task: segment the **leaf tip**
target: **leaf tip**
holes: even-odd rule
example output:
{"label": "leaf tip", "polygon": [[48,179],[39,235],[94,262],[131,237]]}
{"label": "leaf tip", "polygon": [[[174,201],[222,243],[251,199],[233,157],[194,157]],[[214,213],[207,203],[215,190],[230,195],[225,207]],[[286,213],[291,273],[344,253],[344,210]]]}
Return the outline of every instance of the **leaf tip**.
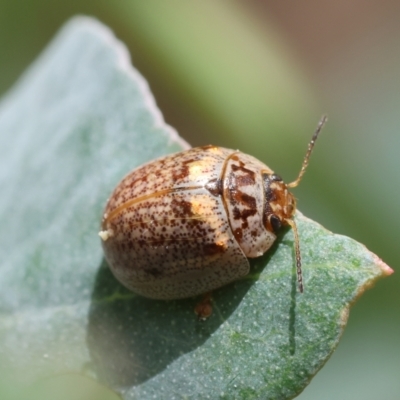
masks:
{"label": "leaf tip", "polygon": [[385,263],[379,257],[375,255],[375,261],[377,265],[381,270],[383,276],[389,276],[393,274],[394,272],[395,271],[391,268]]}

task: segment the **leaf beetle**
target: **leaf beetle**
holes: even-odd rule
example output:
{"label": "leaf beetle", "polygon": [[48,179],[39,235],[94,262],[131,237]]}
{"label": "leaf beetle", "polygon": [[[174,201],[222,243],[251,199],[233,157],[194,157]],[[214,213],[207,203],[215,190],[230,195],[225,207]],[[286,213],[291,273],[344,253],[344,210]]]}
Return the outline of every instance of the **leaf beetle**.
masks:
{"label": "leaf beetle", "polygon": [[195,308],[198,315],[206,319],[211,313],[210,292],[248,274],[250,267],[248,258],[259,257],[271,247],[281,226],[289,225],[294,233],[294,246],[299,291],[303,293],[303,285],[299,239],[296,225],[293,219],[296,208],[296,201],[289,189],[297,186],[301,180],[307,167],[314,144],[327,119],[325,115],[320,121],[310,143],[297,179],[287,184],[267,166],[252,156],[237,151],[211,145],[194,148],[160,158],[137,168],[124,177],[112,193],[106,205],[101,225],[100,235],[105,256],[113,273],[120,282],[134,292],[146,297],[156,299],[180,299],[205,294],[204,300]]}

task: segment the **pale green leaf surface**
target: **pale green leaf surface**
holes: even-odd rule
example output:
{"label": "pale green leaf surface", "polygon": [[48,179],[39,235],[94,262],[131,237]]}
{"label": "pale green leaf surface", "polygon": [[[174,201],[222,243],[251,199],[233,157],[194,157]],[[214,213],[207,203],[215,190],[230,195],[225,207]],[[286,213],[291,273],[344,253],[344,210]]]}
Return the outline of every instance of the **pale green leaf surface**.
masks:
{"label": "pale green leaf surface", "polygon": [[60,373],[79,372],[93,375],[128,399],[226,398],[231,399],[289,399],[299,393],[328,358],[337,344],[347,319],[349,306],[362,291],[377,278],[392,271],[361,245],[346,237],[334,235],[301,215],[297,215],[304,269],[305,294],[298,294],[294,272],[293,236],[291,231],[283,232],[270,252],[253,262],[251,273],[246,279],[214,292],[214,314],[205,322],[198,321],[192,312],[197,299],[167,302],[147,300],[127,291],[112,276],[103,259],[98,232],[103,206],[113,187],[130,169],[146,161],[188,146],[163,121],[143,78],[130,67],[127,52],[108,30],[93,20],[80,18],[69,23],[15,88],[0,104],[0,181],[2,189],[0,200],[0,249],[2,256],[0,267],[0,374],[26,382]]}

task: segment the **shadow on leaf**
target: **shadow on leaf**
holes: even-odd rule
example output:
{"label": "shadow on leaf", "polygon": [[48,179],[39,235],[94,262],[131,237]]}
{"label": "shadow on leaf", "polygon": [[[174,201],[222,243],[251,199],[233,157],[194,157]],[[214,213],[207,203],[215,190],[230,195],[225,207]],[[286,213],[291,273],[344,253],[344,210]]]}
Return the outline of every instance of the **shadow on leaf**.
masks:
{"label": "shadow on leaf", "polygon": [[245,279],[217,290],[213,294],[213,314],[205,321],[199,320],[193,312],[199,298],[170,301],[151,300],[134,294],[119,283],[112,274],[104,259],[97,274],[90,308],[87,340],[95,371],[101,380],[116,387],[124,387],[136,385],[149,379],[163,370],[178,357],[201,346],[218,327],[229,318],[253,283],[255,279]]}

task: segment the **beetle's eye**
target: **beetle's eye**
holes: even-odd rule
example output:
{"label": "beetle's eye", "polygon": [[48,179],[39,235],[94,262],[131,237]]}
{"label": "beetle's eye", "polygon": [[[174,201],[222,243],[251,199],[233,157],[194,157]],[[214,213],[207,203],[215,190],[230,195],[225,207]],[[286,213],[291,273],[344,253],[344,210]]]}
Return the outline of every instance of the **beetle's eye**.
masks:
{"label": "beetle's eye", "polygon": [[270,179],[273,181],[281,181],[283,180],[280,175],[273,173],[275,174],[271,174],[270,177]]}
{"label": "beetle's eye", "polygon": [[281,221],[277,215],[273,214],[272,214],[270,218],[270,222],[272,227],[275,233],[276,232],[281,228]]}

